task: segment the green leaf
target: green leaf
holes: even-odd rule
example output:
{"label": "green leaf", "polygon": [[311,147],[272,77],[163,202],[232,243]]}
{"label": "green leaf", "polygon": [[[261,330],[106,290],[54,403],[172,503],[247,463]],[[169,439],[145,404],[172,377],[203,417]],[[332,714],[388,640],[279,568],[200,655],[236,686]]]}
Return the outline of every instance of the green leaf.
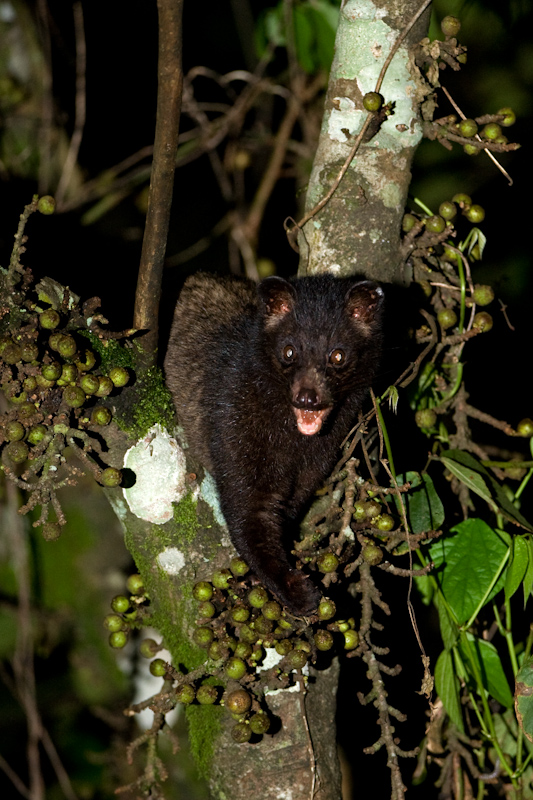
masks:
{"label": "green leaf", "polygon": [[285,30],[283,16],[283,5],[279,3],[277,7],[267,10],[264,17],[264,30],[267,41],[277,46],[285,46],[286,40]]}
{"label": "green leaf", "polygon": [[[293,15],[292,22],[296,56],[299,64],[307,73],[315,73],[319,70],[329,71],[333,58],[335,37],[339,14],[339,6],[325,0],[311,0],[293,6]],[[285,20],[285,5],[283,1],[259,15],[255,30],[256,47],[259,55],[263,56],[269,44],[287,47],[287,34]]]}
{"label": "green leaf", "polygon": [[436,690],[442,702],[452,721],[462,733],[464,729],[460,700],[458,689],[458,683],[455,673],[453,659],[450,651],[445,650],[440,654],[435,667],[435,684]]}
{"label": "green leaf", "polygon": [[98,221],[101,217],[120,204],[128,194],[127,189],[121,189],[107,194],[88,209],[82,216],[81,221],[82,225],[86,226],[91,225]]}
{"label": "green leaf", "polygon": [[429,475],[424,473],[421,477],[421,483],[419,475],[419,488],[414,485],[414,491],[410,491],[407,496],[408,515],[412,531],[416,534],[438,529],[444,521],[445,515],[443,505],[436,491],[432,480]]}
{"label": "green leaf", "polygon": [[426,575],[420,576],[413,576],[413,580],[421,599],[422,603],[427,606],[429,606],[433,599],[435,593],[434,584],[430,577]]}
{"label": "green leaf", "polygon": [[309,0],[309,5],[317,15],[319,18],[322,26],[329,29],[335,34],[338,26],[339,16],[339,3],[332,2],[328,2],[328,0]]}
{"label": "green leaf", "polygon": [[442,461],[449,471],[463,483],[472,491],[478,495],[487,502],[494,512],[498,512],[498,507],[492,498],[491,493],[483,477],[476,471],[458,462],[446,457],[441,456]]}
{"label": "green leaf", "polygon": [[507,709],[501,713],[493,713],[492,717],[497,740],[501,746],[502,750],[514,759],[517,754],[517,742],[518,724],[513,709]]}
{"label": "green leaf", "polygon": [[524,608],[533,588],[533,538],[527,535],[525,538],[528,549],[528,566],[523,580],[524,602]]}
{"label": "green leaf", "polygon": [[458,624],[462,625],[468,620],[482,601],[487,602],[501,589],[504,579],[504,572],[500,575],[494,586],[489,590],[500,569],[508,548],[502,537],[481,519],[473,518],[460,523],[451,530],[452,536],[443,537],[430,546],[429,554],[436,567],[434,575]]}
{"label": "green leaf", "polygon": [[316,61],[314,57],[314,50],[315,40],[313,28],[308,13],[308,7],[304,5],[298,5],[294,7],[293,20],[293,26],[296,54],[298,62],[304,71],[310,74],[316,70]]}
{"label": "green leaf", "polygon": [[[408,493],[403,495],[411,530],[415,533],[422,533],[426,531],[434,530],[441,526],[444,521],[444,507],[434,487],[432,479],[425,473],[421,475],[417,472],[410,471],[403,475],[397,475],[397,484],[401,485],[408,482],[411,487]],[[397,495],[392,495],[398,512],[401,515],[401,508],[400,501]],[[391,501],[391,495],[386,496],[387,501]]]}
{"label": "green leaf", "polygon": [[410,406],[413,410],[417,410],[421,399],[428,393],[434,382],[437,374],[437,369],[433,363],[429,362],[424,366],[419,375],[418,383],[416,389],[410,402]]}
{"label": "green leaf", "polygon": [[442,454],[441,459],[454,475],[468,485],[466,481],[461,476],[459,467],[465,468],[473,481],[473,485],[468,487],[486,499],[475,487],[477,479],[472,478],[473,472],[480,477],[483,483],[477,482],[484,492],[488,492],[489,497],[487,501],[492,508],[496,506],[501,514],[511,521],[521,526],[527,530],[533,533],[533,526],[523,517],[494,477],[474,456],[461,450],[449,450]]}
{"label": "green leaf", "polygon": [[259,15],[255,28],[255,42],[257,54],[261,59],[265,54],[267,49],[270,44],[277,46],[285,46],[286,40],[283,17],[283,8],[282,4],[278,4],[278,6],[268,9]]}
{"label": "green leaf", "polygon": [[310,0],[309,9],[309,13],[313,26],[316,43],[316,54],[317,66],[325,71],[329,71],[332,63],[334,51],[335,38],[339,15],[339,7],[333,5],[325,0]]}
{"label": "green leaf", "polygon": [[492,643],[477,638],[470,634],[466,634],[470,645],[468,648],[462,640],[458,646],[465,665],[471,677],[475,680],[475,672],[472,663],[473,659],[478,672],[481,676],[482,683],[487,692],[502,705],[508,708],[512,706],[513,700],[512,694],[500,660],[498,652]]}
{"label": "green leaf", "polygon": [[480,255],[482,256],[487,241],[486,237],[480,229],[476,227],[471,229],[468,238],[468,254],[469,256],[474,246],[477,244],[479,245]]}
{"label": "green leaf", "polygon": [[514,536],[512,542],[512,559],[506,573],[505,590],[505,596],[506,600],[510,600],[521,584],[526,574],[529,564],[529,551],[528,544],[524,536]]}
{"label": "green leaf", "polygon": [[518,722],[528,740],[533,743],[533,657],[526,661],[516,675],[515,684],[515,710]]}
{"label": "green leaf", "polygon": [[437,592],[436,599],[436,605],[439,616],[439,622],[441,635],[444,647],[449,650],[456,644],[459,637],[458,627],[452,618],[441,595]]}

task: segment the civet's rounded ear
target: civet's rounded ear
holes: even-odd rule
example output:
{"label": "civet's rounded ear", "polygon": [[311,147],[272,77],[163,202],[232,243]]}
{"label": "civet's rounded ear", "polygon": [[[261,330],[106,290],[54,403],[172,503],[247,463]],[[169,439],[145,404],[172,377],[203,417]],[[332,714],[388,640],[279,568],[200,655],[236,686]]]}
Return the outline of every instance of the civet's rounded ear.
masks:
{"label": "civet's rounded ear", "polygon": [[294,288],[291,284],[282,278],[275,276],[264,279],[258,286],[258,293],[260,298],[264,305],[267,316],[283,316],[292,311],[296,296]]}
{"label": "civet's rounded ear", "polygon": [[384,301],[384,291],[380,285],[372,281],[363,281],[354,284],[348,292],[346,299],[346,307],[349,314],[353,319],[358,321],[370,332],[375,323],[379,321],[383,307]]}

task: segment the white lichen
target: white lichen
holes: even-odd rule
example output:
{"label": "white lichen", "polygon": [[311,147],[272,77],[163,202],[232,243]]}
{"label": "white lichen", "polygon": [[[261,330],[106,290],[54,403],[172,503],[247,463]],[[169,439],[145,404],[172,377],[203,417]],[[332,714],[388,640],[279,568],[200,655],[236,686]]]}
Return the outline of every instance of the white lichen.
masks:
{"label": "white lichen", "polygon": [[226,523],[220,507],[218,491],[213,477],[206,470],[205,475],[200,487],[200,493],[203,499],[211,508],[216,522],[220,525],[226,527]]}
{"label": "white lichen", "polygon": [[359,131],[365,116],[361,110],[356,109],[354,101],[347,97],[336,97],[334,100],[334,107],[331,111],[328,121],[328,134],[331,139],[335,141],[345,143]]}
{"label": "white lichen", "polygon": [[135,484],[122,492],[131,512],[141,519],[158,524],[164,524],[173,517],[173,503],[179,502],[188,492],[186,464],[184,453],[176,440],[161,425],[155,424],[145,436],[126,452],[124,459],[124,468],[132,470],[135,475]]}
{"label": "white lichen", "polygon": [[169,575],[177,575],[183,568],[186,562],[183,552],[177,548],[173,547],[166,548],[157,555],[156,560],[159,566]]}

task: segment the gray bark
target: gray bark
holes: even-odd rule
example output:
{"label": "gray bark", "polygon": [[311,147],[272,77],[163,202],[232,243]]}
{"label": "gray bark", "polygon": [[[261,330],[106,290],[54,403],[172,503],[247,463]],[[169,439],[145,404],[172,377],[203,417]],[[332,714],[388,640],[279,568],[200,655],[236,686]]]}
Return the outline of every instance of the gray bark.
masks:
{"label": "gray bark", "polygon": [[[403,266],[399,260],[399,235],[411,176],[410,169],[413,156],[422,134],[418,105],[423,98],[409,48],[425,35],[429,12],[425,12],[409,32],[389,66],[380,92],[387,103],[393,103],[393,112],[370,141],[361,145],[339,187],[329,202],[304,228],[305,239],[300,235],[301,272],[310,274],[328,271],[340,275],[360,274],[384,282],[403,281]],[[395,1],[347,0],[342,7],[336,41],[336,49],[329,82],[319,144],[310,180],[306,206],[307,213],[324,197],[347,157],[367,115],[362,103],[363,96],[374,89],[383,64],[399,34],[421,5],[420,0]]]}

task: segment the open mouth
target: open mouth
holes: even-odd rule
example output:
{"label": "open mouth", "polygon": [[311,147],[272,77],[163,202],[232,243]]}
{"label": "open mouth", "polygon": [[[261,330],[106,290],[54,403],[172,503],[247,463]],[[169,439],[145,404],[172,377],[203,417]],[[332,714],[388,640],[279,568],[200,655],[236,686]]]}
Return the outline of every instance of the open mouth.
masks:
{"label": "open mouth", "polygon": [[309,436],[313,435],[319,432],[325,420],[331,409],[330,407],[317,410],[310,410],[293,407],[296,418],[298,430],[303,434]]}

